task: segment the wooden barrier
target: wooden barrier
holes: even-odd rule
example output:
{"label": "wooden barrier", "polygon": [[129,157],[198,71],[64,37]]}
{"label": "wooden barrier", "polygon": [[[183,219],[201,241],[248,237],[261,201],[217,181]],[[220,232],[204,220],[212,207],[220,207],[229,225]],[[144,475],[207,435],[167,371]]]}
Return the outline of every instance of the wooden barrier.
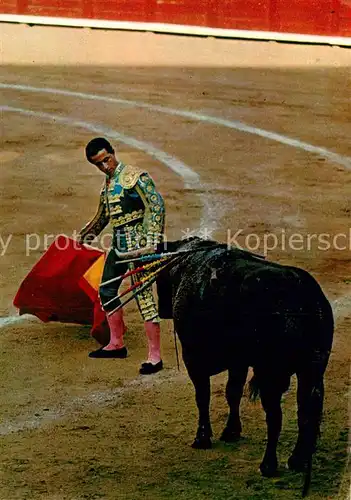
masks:
{"label": "wooden barrier", "polygon": [[[293,34],[335,37],[351,37],[351,0],[202,0],[196,3],[192,0],[2,0],[1,13],[26,16],[29,23],[46,24],[38,20],[45,18],[52,19],[47,24],[55,24],[55,19],[62,18],[80,20],[82,26],[84,20],[92,26],[97,22],[97,27],[102,27],[99,23],[106,21],[120,21],[129,23],[125,29],[136,29],[143,30],[145,22],[154,26],[169,26],[169,32],[192,34],[207,34],[205,32],[196,33],[200,28],[237,31],[237,37],[249,38],[250,32],[262,32],[265,39],[264,33],[286,33],[291,35],[290,40],[294,39]],[[12,17],[0,16],[0,21],[17,21]],[[207,31],[212,36],[226,36],[225,34],[217,35],[212,31]],[[240,36],[240,32],[249,32],[248,36]],[[167,32],[166,28],[154,30]],[[274,36],[269,38],[278,39]]]}

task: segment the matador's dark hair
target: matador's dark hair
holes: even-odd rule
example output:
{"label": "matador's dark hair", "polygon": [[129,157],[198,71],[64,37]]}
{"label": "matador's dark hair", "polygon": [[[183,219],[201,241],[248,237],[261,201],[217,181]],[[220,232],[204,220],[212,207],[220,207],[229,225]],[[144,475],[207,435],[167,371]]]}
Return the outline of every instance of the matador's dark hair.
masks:
{"label": "matador's dark hair", "polygon": [[86,156],[88,161],[100,151],[104,149],[109,153],[114,153],[114,149],[113,148],[107,139],[100,137],[91,140],[87,145],[85,149]]}

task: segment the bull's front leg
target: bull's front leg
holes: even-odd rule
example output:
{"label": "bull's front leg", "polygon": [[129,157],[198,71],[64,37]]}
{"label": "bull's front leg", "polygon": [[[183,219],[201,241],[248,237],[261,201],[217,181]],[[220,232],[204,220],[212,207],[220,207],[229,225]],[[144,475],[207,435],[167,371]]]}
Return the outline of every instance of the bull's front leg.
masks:
{"label": "bull's front leg", "polygon": [[189,374],[195,388],[195,394],[199,415],[198,427],[195,439],[192,445],[193,448],[200,449],[207,449],[211,448],[212,444],[211,440],[212,434],[209,411],[210,411],[210,397],[211,393],[210,382],[210,377],[205,375],[197,376],[193,376]]}
{"label": "bull's front leg", "polygon": [[237,367],[230,367],[229,370],[228,381],[226,387],[226,397],[230,410],[226,426],[223,431],[220,440],[230,443],[237,441],[240,438],[242,429],[239,412],[240,404],[247,375],[248,367],[246,366],[240,366],[238,362]]}

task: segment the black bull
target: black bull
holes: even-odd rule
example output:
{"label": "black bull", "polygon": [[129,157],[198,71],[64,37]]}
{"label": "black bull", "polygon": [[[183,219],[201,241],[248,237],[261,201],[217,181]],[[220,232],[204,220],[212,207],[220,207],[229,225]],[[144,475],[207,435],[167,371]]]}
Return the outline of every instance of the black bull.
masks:
{"label": "black bull", "polygon": [[193,447],[203,449],[211,447],[212,434],[209,411],[210,401],[210,376],[228,370],[226,397],[230,409],[228,419],[220,439],[231,443],[239,438],[242,430],[239,413],[239,407],[249,366],[253,368],[254,375],[250,387],[259,394],[266,416],[268,441],[260,469],[264,476],[274,476],[278,465],[276,450],[282,423],[281,396],[290,386],[290,376],[297,374],[298,439],[288,462],[290,469],[297,471],[306,471],[304,493],[307,493],[310,479],[312,458],[318,438],[323,406],[324,392],[323,378],[331,350],[333,335],[333,317],[331,307],[320,287],[312,276],[302,269],[272,263],[239,249],[228,249],[226,245],[194,238],[186,241],[169,242],[158,249],[170,251],[191,251],[186,253],[158,277],[159,310],[162,318],[173,318],[175,329],[181,342],[183,359],[195,389],[199,418],[198,427]]}

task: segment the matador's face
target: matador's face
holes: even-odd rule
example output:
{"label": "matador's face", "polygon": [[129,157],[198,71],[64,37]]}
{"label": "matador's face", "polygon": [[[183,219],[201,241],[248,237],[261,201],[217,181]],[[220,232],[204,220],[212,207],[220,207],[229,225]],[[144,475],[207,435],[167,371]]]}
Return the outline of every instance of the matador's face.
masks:
{"label": "matador's face", "polygon": [[95,155],[90,158],[90,162],[94,164],[98,169],[106,175],[110,177],[112,176],[116,168],[118,163],[114,153],[110,153],[105,149],[103,149]]}

